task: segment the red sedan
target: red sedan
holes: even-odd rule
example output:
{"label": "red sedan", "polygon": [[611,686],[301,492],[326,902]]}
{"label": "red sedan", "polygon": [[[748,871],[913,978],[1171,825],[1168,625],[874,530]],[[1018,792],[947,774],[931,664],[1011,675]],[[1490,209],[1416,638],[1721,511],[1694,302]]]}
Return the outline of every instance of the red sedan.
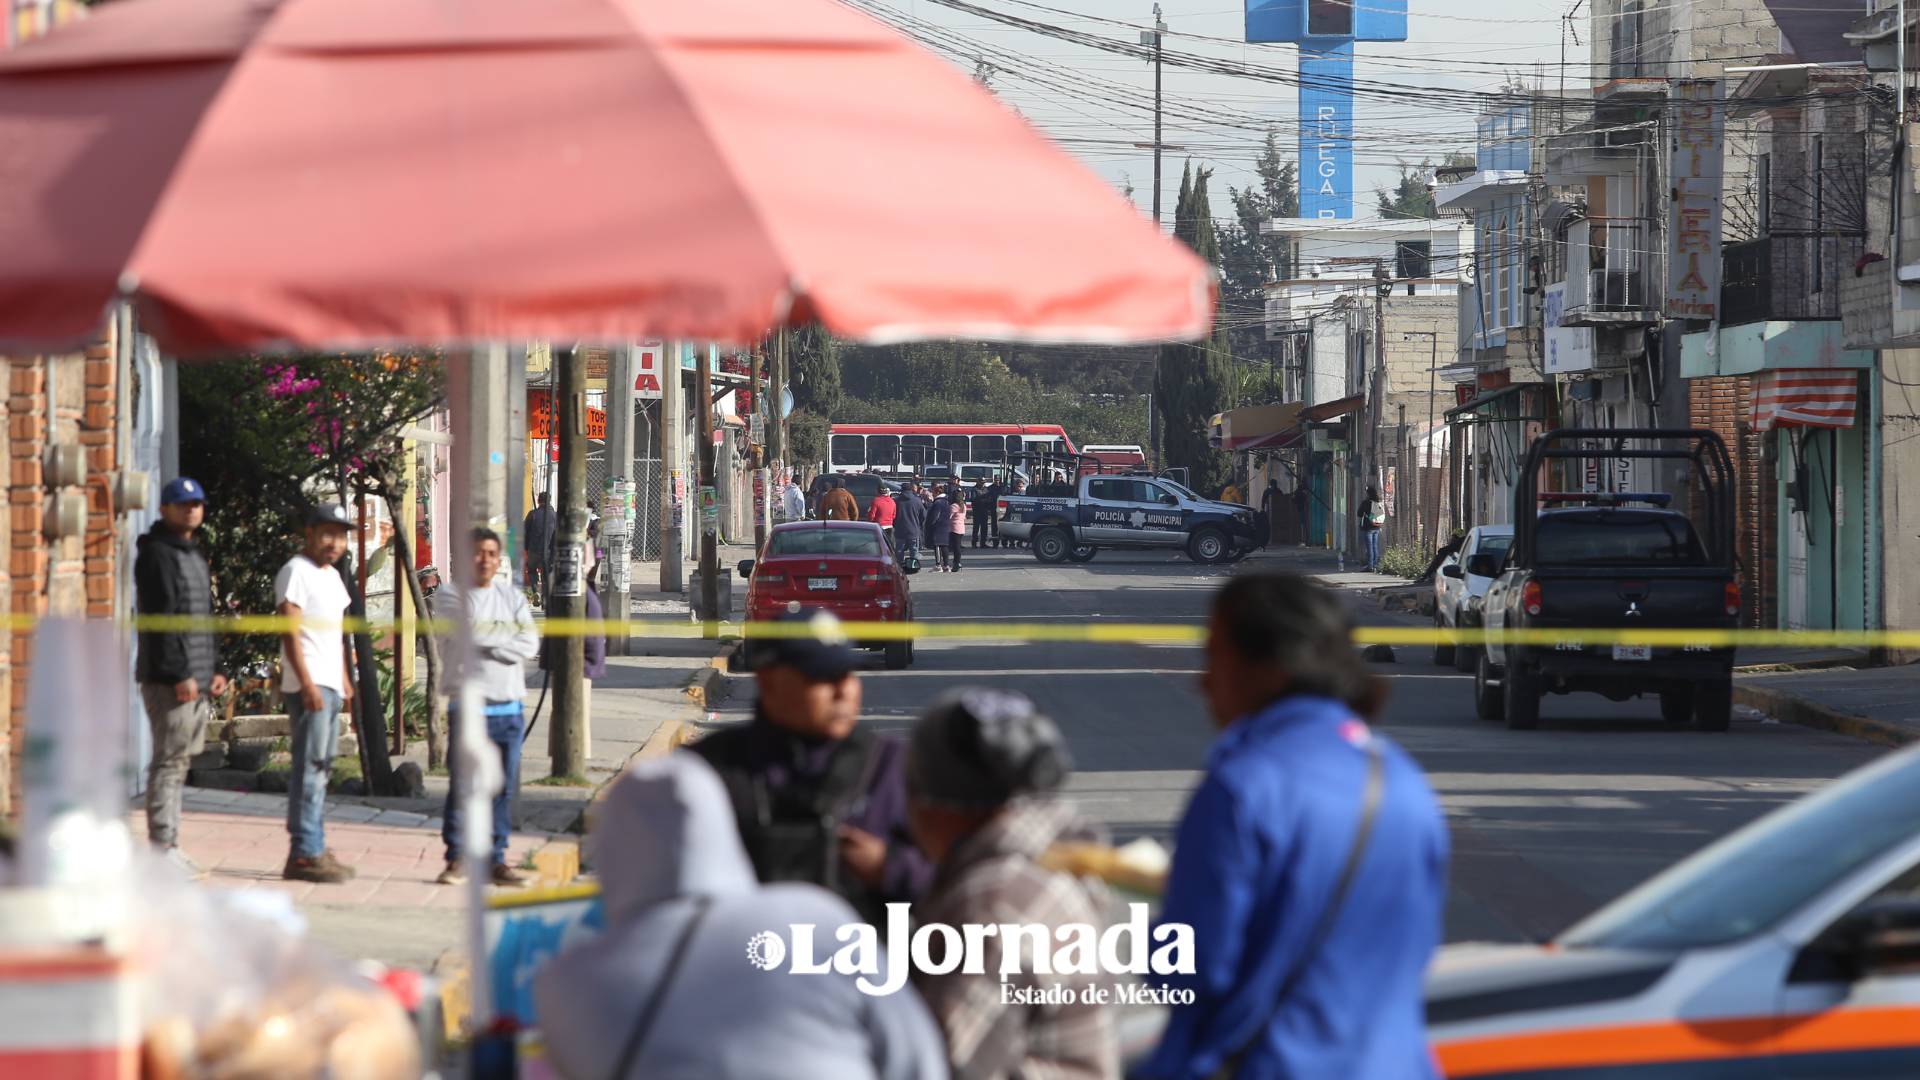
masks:
{"label": "red sedan", "polygon": [[[737,571],[749,581],[746,611],[749,622],[767,621],[794,609],[828,610],[844,622],[909,622],[913,619],[912,598],[905,577],[876,523],[829,520],[780,523],[770,531],[760,561],[742,560]],[[868,643],[866,647],[884,649],[887,668],[905,668],[913,661],[913,641],[904,639]]]}

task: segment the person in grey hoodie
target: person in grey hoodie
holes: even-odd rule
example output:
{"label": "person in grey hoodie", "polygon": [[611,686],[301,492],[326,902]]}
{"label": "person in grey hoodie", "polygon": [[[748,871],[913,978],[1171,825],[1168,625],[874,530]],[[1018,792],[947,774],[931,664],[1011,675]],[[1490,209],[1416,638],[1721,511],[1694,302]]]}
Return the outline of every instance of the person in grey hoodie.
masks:
{"label": "person in grey hoodie", "polygon": [[[490,881],[496,885],[514,887],[526,884],[525,876],[505,862],[518,790],[524,729],[525,663],[537,655],[541,641],[526,598],[501,571],[503,556],[501,538],[489,528],[473,529],[473,564],[467,581],[446,583],[434,596],[433,610],[437,619],[450,621],[458,617],[463,602],[472,621],[477,668],[466,677],[479,682],[484,706],[480,717],[465,717],[451,709],[449,742],[457,747],[460,724],[478,721],[485,725],[487,736],[501,756],[504,784],[492,800]],[[466,880],[461,854],[462,809],[457,783],[450,783],[445,804],[442,833],[447,855],[446,867],[437,880],[439,884],[460,884]],[[462,666],[456,651],[450,650],[450,674]],[[448,757],[450,777],[458,767],[459,756],[455,752]]]}
{"label": "person in grey hoodie", "polygon": [[576,1080],[742,1080],[778,1077],[831,1077],[837,1080],[917,1080],[948,1077],[944,1040],[925,1006],[911,987],[869,997],[855,986],[858,975],[756,969],[748,948],[768,934],[784,939],[791,924],[812,924],[822,945],[835,948],[834,930],[862,920],[844,900],[820,887],[801,883],[759,885],[742,845],[725,788],[710,766],[690,753],[637,761],[608,789],[588,843],[600,878],[605,930],[599,937],[575,944],[544,966],[532,987],[548,1058],[562,1076]]}

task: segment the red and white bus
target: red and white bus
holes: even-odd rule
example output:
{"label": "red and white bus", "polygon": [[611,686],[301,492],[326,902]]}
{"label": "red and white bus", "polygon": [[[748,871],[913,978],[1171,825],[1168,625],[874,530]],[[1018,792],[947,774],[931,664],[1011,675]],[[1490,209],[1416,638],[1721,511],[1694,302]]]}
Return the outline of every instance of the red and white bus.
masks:
{"label": "red and white bus", "polygon": [[1020,424],[836,424],[831,427],[829,472],[922,473],[928,464],[953,465],[1004,462],[1009,454],[1040,452],[1072,454],[1078,452],[1060,425]]}

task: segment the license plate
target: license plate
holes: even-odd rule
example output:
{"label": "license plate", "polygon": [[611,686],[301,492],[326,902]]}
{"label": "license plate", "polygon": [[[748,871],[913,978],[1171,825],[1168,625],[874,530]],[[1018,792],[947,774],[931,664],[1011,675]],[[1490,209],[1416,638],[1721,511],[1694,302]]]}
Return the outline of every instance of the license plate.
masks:
{"label": "license plate", "polygon": [[808,588],[815,591],[832,590],[838,590],[838,579],[833,577],[818,578],[820,577],[808,578]]}
{"label": "license plate", "polygon": [[1614,645],[1613,650],[1613,659],[1617,661],[1650,661],[1651,647],[1646,645]]}

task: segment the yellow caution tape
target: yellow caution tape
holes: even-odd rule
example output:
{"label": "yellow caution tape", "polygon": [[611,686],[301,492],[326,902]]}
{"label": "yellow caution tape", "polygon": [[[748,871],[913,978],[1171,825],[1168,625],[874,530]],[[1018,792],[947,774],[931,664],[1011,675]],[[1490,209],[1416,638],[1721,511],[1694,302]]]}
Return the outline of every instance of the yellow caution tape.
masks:
{"label": "yellow caution tape", "polygon": [[[1500,643],[1544,648],[1625,645],[1702,649],[1769,647],[1920,650],[1920,630],[1822,630],[1582,628],[1485,631],[1362,624],[1352,632],[1355,643],[1416,646]],[[961,621],[841,622],[838,627],[847,639],[866,642],[940,639],[1013,642],[1200,646],[1208,631],[1203,623]],[[563,638],[624,634],[636,637],[690,638],[723,635],[759,639],[816,637],[816,629],[809,622],[703,622],[680,619],[635,619],[624,624],[612,619],[548,618],[535,624],[542,637]],[[206,631],[222,634],[269,636],[290,633],[301,625],[385,637],[400,628],[393,619],[303,620],[277,615],[199,616],[136,615],[115,620],[128,631],[170,633]],[[451,634],[455,626],[448,620],[418,619],[411,624],[417,633]],[[0,614],[11,631],[30,631],[44,615]],[[479,623],[473,627],[479,634],[515,629],[507,624]]]}

